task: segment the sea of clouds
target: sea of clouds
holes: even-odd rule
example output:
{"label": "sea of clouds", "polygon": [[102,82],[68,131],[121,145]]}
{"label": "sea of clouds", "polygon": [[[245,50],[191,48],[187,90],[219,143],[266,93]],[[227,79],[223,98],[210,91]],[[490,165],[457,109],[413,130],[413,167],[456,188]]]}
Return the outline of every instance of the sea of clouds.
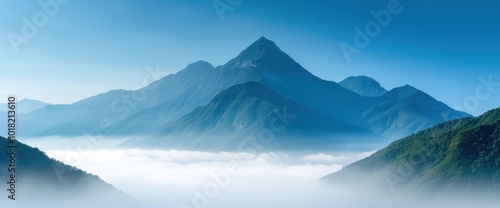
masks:
{"label": "sea of clouds", "polygon": [[50,157],[81,169],[87,172],[98,176],[108,183],[140,200],[154,205],[170,207],[247,207],[288,203],[288,207],[303,207],[312,201],[321,202],[328,202],[333,193],[325,190],[323,195],[316,190],[325,188],[318,180],[325,175],[338,171],[344,166],[368,156],[374,152],[346,152],[335,154],[318,153],[306,155],[270,152],[256,154],[240,152],[211,152],[166,150],[112,149],[113,144],[120,143],[116,139],[104,144],[100,148],[77,151],[67,139],[36,139],[25,142],[40,148]]}
{"label": "sea of clouds", "polygon": [[[426,199],[418,199],[407,200],[397,195],[388,196],[380,191],[345,187],[333,187],[318,180],[324,176],[335,172],[352,163],[372,154],[376,151],[360,152],[299,153],[295,152],[264,152],[255,154],[243,152],[212,152],[169,150],[120,149],[113,147],[126,139],[107,139],[97,147],[87,148],[77,148],[79,139],[57,138],[24,140],[23,142],[43,150],[50,157],[81,169],[100,178],[145,204],[143,207],[206,208],[210,207],[225,208],[253,208],[257,207],[268,208],[282,207],[291,208],[305,208],[316,207],[320,208],[341,207],[353,208],[362,207],[467,207],[478,204],[481,200],[472,201],[468,204],[453,197],[437,201],[430,202]],[[484,207],[496,207],[487,202],[483,202]]]}

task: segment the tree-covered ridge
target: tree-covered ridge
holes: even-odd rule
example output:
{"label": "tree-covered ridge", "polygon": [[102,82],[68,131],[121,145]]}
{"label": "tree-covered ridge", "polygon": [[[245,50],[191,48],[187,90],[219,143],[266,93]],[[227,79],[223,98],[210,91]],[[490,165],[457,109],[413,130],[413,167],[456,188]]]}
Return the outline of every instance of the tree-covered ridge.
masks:
{"label": "tree-covered ridge", "polygon": [[430,191],[437,192],[445,191],[462,192],[474,192],[479,191],[496,192],[500,191],[500,108],[488,112],[477,118],[464,118],[443,123],[394,142],[387,147],[366,158],[351,165],[336,173],[326,176],[325,180],[344,183],[356,182],[362,176],[371,175],[360,180],[362,181],[378,184],[393,191],[398,188],[406,190],[426,193]]}
{"label": "tree-covered ridge", "polygon": [[[43,152],[36,148],[31,147],[18,141],[12,144],[5,138],[0,136],[0,152],[2,156],[0,156],[0,181],[7,181],[11,174],[15,173],[16,183],[16,194],[19,198],[21,203],[35,203],[60,204],[69,203],[80,200],[92,200],[92,203],[99,203],[112,204],[126,202],[133,202],[131,197],[116,189],[111,185],[102,180],[97,176],[86,172],[75,167],[67,165],[59,161],[50,158]],[[12,163],[8,154],[6,154],[14,148],[7,148],[8,145],[15,145],[15,168],[15,172],[8,172],[7,166]]]}

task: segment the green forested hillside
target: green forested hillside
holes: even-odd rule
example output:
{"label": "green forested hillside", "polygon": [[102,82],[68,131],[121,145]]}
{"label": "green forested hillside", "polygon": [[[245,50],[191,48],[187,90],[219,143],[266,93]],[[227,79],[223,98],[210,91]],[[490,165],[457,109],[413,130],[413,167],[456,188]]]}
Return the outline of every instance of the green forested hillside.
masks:
{"label": "green forested hillside", "polygon": [[322,179],[336,183],[366,185],[375,185],[394,192],[400,190],[425,193],[452,192],[467,193],[472,192],[476,193],[481,192],[496,193],[500,191],[500,108],[488,112],[477,118],[465,118],[443,123],[400,140],[393,143],[369,157],[355,163],[336,173],[327,176]]}
{"label": "green forested hillside", "polygon": [[[86,201],[88,206],[97,205],[115,205],[135,203],[131,197],[118,190],[98,177],[76,168],[50,158],[43,152],[36,148],[31,147],[20,142],[15,142],[16,147],[15,164],[15,172],[8,172],[9,165],[14,164],[10,162],[11,157],[7,153],[13,148],[7,148],[11,144],[7,138],[0,137],[1,156],[0,157],[0,180],[3,184],[9,181],[10,174],[16,173],[16,190],[15,194],[16,202],[21,203],[25,208],[24,204],[37,204],[37,206],[48,206],[56,205],[61,206],[67,204],[74,204],[75,202]],[[7,191],[6,190],[0,202],[3,203],[7,200]]]}

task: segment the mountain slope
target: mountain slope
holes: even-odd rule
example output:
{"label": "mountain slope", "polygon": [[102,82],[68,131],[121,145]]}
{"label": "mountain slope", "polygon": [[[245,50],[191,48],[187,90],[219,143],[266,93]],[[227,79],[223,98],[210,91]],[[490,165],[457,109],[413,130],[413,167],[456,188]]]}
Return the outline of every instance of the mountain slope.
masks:
{"label": "mountain slope", "polygon": [[[18,142],[16,142],[17,148],[16,162],[17,194],[16,192],[17,200],[20,204],[55,205],[60,206],[64,204],[79,207],[77,202],[84,200],[89,204],[125,205],[134,201],[132,198],[117,190],[112,186],[103,181],[96,176],[88,174],[74,167],[69,166],[49,158],[44,153],[37,149]],[[1,154],[0,166],[3,167],[8,167],[9,156],[7,152],[8,139],[0,137]],[[2,176],[2,181],[7,181],[8,172],[6,168],[0,169],[0,176]],[[5,200],[3,196],[1,201]]]}
{"label": "mountain slope", "polygon": [[436,124],[446,121],[471,116],[467,114],[452,109],[443,103],[433,98],[427,94],[409,85],[406,85],[402,87],[396,88],[377,98],[377,104],[362,114],[364,118],[367,120],[373,131],[377,134],[392,138],[400,138],[406,136],[411,133],[426,129]]}
{"label": "mountain slope", "polygon": [[99,129],[99,122],[104,118],[101,110],[91,105],[80,105],[74,104],[72,105],[50,105],[40,109],[31,112],[27,114],[18,115],[19,125],[23,127],[19,132],[21,136],[51,136],[55,135],[60,136],[80,136],[95,129]]}
{"label": "mountain slope", "polygon": [[[158,82],[162,87],[153,91],[159,94],[158,96],[164,95],[169,98],[162,98],[161,104],[156,105],[138,112],[121,122],[117,124],[113,134],[132,134],[148,132],[170,121],[173,121],[185,115],[200,106],[205,105],[220,92],[236,84],[240,84],[248,81],[259,80],[259,75],[251,72],[236,70],[221,70],[220,68],[203,70],[203,73],[189,72],[189,69],[194,67],[190,65],[175,75],[185,75],[174,80],[163,79]],[[197,62],[198,64],[203,63],[202,65],[209,65],[205,62]],[[163,90],[165,88],[168,90]]]}
{"label": "mountain slope", "polygon": [[[175,74],[172,74],[165,77],[154,77],[160,79],[140,89],[129,91],[120,90],[112,91],[77,102],[77,104],[84,104],[96,106],[100,106],[104,110],[110,111],[110,113],[118,114],[120,118],[125,118],[145,109],[159,105],[174,99],[178,99],[186,95],[192,95],[196,88],[200,88],[196,84],[201,81],[204,75],[213,71],[214,67],[206,61],[199,61],[188,65],[185,69],[184,69]],[[186,102],[191,103],[195,103],[199,100],[210,99],[213,97],[206,98],[202,95],[203,91],[196,94],[200,96],[191,96]],[[109,105],[114,102],[117,103],[114,109]],[[128,107],[126,111],[118,109],[118,108]],[[153,75],[149,74],[144,78],[152,78]],[[172,111],[183,111],[173,107]],[[158,73],[153,76],[160,76]]]}
{"label": "mountain slope", "polygon": [[[189,65],[181,72],[161,78],[158,71],[148,71],[143,80],[160,79],[138,90],[114,90],[84,99],[73,104],[67,105],[48,106],[24,116],[25,120],[20,120],[20,125],[31,126],[20,134],[24,136],[43,136],[53,134],[62,134],[57,132],[58,129],[65,129],[64,136],[79,136],[84,131],[98,130],[104,134],[107,134],[119,128],[114,128],[116,124],[140,111],[153,107],[170,100],[185,96],[183,99],[191,105],[184,105],[180,104],[163,112],[166,116],[163,118],[168,118],[174,113],[178,118],[196,107],[207,103],[212,97],[209,95],[203,95],[203,89],[195,95],[190,95],[193,90],[201,87],[192,85],[198,83],[203,77],[203,73],[213,70],[213,66],[206,62],[200,61]],[[39,127],[40,119],[44,119],[45,123],[51,123],[51,125],[46,127]],[[67,110],[73,108],[79,109],[73,112]],[[110,125],[102,125],[103,122],[112,124]],[[68,125],[77,127],[68,129]],[[85,110],[86,113],[79,114]]]}
{"label": "mountain slope", "polygon": [[500,108],[488,112],[478,118],[466,118],[455,120],[437,125],[432,128],[422,131],[393,143],[369,157],[355,163],[336,173],[326,176],[323,180],[339,184],[362,185],[362,186],[375,185],[380,188],[392,191],[407,191],[414,193],[432,194],[437,197],[440,193],[459,193],[463,194],[478,193],[490,194],[497,197],[500,192]]}
{"label": "mountain slope", "polygon": [[361,119],[359,113],[365,108],[370,105],[370,101],[342,87],[334,82],[323,80],[313,75],[280,49],[274,42],[262,37],[242,52],[234,59],[222,67],[226,69],[241,68],[247,70],[258,71],[262,78],[261,80],[256,80],[266,87],[280,95],[297,103],[328,115],[344,119],[348,122],[357,124],[361,127],[366,126]]}
{"label": "mountain slope", "polygon": [[352,76],[345,79],[338,83],[341,85],[341,86],[358,94],[362,96],[369,97],[378,97],[386,93],[387,91],[385,88],[381,87],[379,83],[373,79],[369,77],[365,76]]}
{"label": "mountain slope", "polygon": [[334,137],[337,134],[357,132],[367,134],[363,130],[314,111],[282,97],[256,82],[249,82],[240,85],[236,85],[218,94],[208,105],[198,108],[180,119],[161,127],[153,137],[135,142],[131,141],[126,145],[135,147],[139,146],[159,148],[177,149],[214,150],[228,150],[233,151],[238,150],[239,145],[249,138],[253,138],[272,141],[264,142],[267,149],[296,149],[305,150],[309,148],[321,148],[328,149],[347,141]]}

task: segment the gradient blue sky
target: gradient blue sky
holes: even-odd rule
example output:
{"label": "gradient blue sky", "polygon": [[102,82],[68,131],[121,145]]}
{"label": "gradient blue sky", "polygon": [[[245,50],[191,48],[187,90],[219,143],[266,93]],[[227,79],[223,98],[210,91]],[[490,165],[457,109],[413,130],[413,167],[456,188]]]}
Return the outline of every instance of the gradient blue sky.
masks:
{"label": "gradient blue sky", "polygon": [[[20,45],[19,52],[15,53],[8,38],[9,33],[21,34],[23,16],[29,19],[42,10],[37,1],[19,0],[0,0],[0,95],[16,94],[21,98],[31,98],[53,103],[71,103],[83,98],[113,89],[133,89],[141,86],[143,77],[147,76],[146,66],[158,66],[167,73],[174,73],[184,68],[187,64],[203,59],[215,65],[222,65],[262,35],[274,41],[277,45],[314,74],[326,80],[339,81],[351,75],[365,75],[373,77],[388,89],[407,84],[417,87],[454,108],[473,98],[477,87],[481,83],[478,78],[491,76],[494,81],[500,81],[500,14],[496,1],[432,0],[400,0],[404,11],[393,16],[389,25],[383,29],[360,54],[353,55],[351,64],[346,61],[339,46],[342,41],[353,45],[354,27],[362,27],[373,19],[369,11],[386,9],[389,1],[293,0],[245,0],[232,11],[224,14],[224,21],[220,20],[211,0],[146,0],[71,1],[65,5],[61,5],[59,12],[26,44]],[[489,109],[500,106],[500,87],[494,87],[487,98],[478,99],[478,107],[467,112],[477,115]]]}

